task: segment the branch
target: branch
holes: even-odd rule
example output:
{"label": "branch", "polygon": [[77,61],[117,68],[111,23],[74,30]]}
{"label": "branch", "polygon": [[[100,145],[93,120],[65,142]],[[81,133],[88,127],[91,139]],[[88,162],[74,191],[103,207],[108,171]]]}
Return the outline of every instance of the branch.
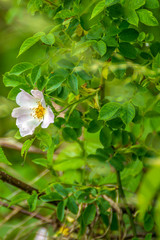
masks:
{"label": "branch", "polygon": [[[0,178],[3,182],[7,182],[9,184],[18,188],[27,193],[31,195],[34,192],[32,191],[36,191],[38,195],[38,198],[40,198],[40,196],[45,195],[45,192],[39,192],[39,190],[38,189],[31,186],[25,183],[20,180],[13,177],[2,171],[0,171]],[[58,201],[53,201],[55,202],[47,202],[55,206],[58,204]]]}
{"label": "branch", "polygon": [[5,203],[1,201],[0,200],[0,205],[4,207],[8,208],[12,210],[16,210],[21,213],[27,215],[31,216],[40,220],[47,223],[53,223],[53,220],[51,219],[49,219],[41,215],[34,212],[30,212],[18,206],[19,207],[15,206],[9,206],[9,204]]}
{"label": "branch", "polygon": [[14,186],[24,191],[29,194],[32,194],[33,191],[35,191],[39,194],[40,194],[39,190],[19,180],[13,177],[2,171],[0,171],[0,179],[4,182],[6,182],[13,186]]}

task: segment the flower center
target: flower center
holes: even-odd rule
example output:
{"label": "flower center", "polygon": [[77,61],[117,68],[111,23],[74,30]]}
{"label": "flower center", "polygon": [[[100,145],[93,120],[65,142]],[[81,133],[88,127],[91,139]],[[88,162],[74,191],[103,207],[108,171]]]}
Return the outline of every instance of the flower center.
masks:
{"label": "flower center", "polygon": [[46,110],[41,104],[42,103],[38,102],[38,107],[33,109],[35,110],[34,114],[34,118],[35,117],[39,119],[43,118],[44,115]]}

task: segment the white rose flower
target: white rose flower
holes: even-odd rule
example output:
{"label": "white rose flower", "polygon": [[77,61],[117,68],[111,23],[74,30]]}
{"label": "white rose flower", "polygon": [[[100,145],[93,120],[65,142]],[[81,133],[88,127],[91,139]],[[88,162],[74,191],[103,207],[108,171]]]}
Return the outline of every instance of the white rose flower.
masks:
{"label": "white rose flower", "polygon": [[46,105],[43,94],[41,91],[37,90],[31,90],[31,95],[22,89],[21,88],[21,92],[17,95],[16,100],[16,102],[20,107],[13,109],[12,113],[12,117],[17,118],[16,123],[17,127],[19,128],[20,134],[23,137],[28,135],[32,135],[34,132],[35,128],[41,124],[41,128],[46,128],[50,125],[49,124],[54,122],[54,115],[50,107],[48,105],[46,108]]}

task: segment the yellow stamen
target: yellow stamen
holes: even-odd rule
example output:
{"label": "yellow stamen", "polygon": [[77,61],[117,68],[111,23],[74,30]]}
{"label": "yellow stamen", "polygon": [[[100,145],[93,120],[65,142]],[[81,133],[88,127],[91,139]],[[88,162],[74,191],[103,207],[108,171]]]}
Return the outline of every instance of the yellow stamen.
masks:
{"label": "yellow stamen", "polygon": [[44,115],[46,110],[41,104],[42,103],[38,102],[38,107],[33,110],[35,110],[34,115],[34,117],[39,119],[43,118]]}

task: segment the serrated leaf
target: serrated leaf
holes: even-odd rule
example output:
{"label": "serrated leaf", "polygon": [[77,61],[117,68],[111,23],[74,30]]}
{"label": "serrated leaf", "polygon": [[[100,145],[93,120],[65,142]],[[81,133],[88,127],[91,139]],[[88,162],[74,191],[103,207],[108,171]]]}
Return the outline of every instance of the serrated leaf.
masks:
{"label": "serrated leaf", "polygon": [[119,50],[122,55],[127,58],[131,59],[135,59],[137,55],[137,52],[134,46],[131,44],[127,42],[121,42],[119,45]]}
{"label": "serrated leaf", "polygon": [[145,4],[145,0],[125,0],[125,7],[135,10],[138,9]]}
{"label": "serrated leaf", "polygon": [[20,63],[19,63],[13,66],[10,72],[10,74],[17,75],[19,75],[24,72],[32,68],[33,68],[33,64],[32,64],[28,62],[22,62]]}
{"label": "serrated leaf", "polygon": [[97,49],[100,55],[103,56],[106,52],[107,50],[106,45],[104,41],[101,40],[97,42]]}
{"label": "serrated leaf", "polygon": [[35,84],[41,76],[41,67],[42,66],[38,65],[36,66],[32,69],[31,76],[32,83]]}
{"label": "serrated leaf", "polygon": [[66,197],[68,195],[68,191],[61,185],[59,184],[54,184],[54,189],[62,196]]}
{"label": "serrated leaf", "polygon": [[65,205],[64,201],[63,201],[59,203],[57,207],[57,218],[62,222],[64,218],[64,215]]}
{"label": "serrated leaf", "polygon": [[92,14],[90,19],[94,18],[96,16],[101,12],[104,10],[105,6],[105,0],[101,0],[103,1],[98,2],[94,8],[92,12]]}
{"label": "serrated leaf", "polygon": [[103,127],[100,132],[99,138],[102,145],[106,148],[110,146],[111,142],[111,132],[109,128],[107,127]]}
{"label": "serrated leaf", "polygon": [[12,165],[8,160],[5,155],[2,148],[0,146],[0,162],[4,163],[8,165]]}
{"label": "serrated leaf", "polygon": [[74,142],[77,138],[77,135],[74,129],[73,129],[69,127],[65,127],[65,129],[64,127],[62,131],[62,135],[64,139],[64,140],[69,141],[73,141],[74,139]]}
{"label": "serrated leaf", "polygon": [[69,18],[73,16],[74,16],[74,12],[72,12],[72,11],[68,9],[65,9],[60,11],[55,15],[54,19],[55,18],[59,18],[64,19]]}
{"label": "serrated leaf", "polygon": [[22,44],[19,51],[18,56],[19,56],[26,51],[36,43],[38,42],[43,35],[45,35],[45,33],[41,32],[38,33],[31,37],[26,39]]}
{"label": "serrated leaf", "polygon": [[124,123],[127,124],[131,122],[135,116],[135,109],[132,103],[125,103],[122,108],[121,114],[121,118]]}
{"label": "serrated leaf", "polygon": [[140,21],[141,22],[146,25],[149,26],[158,26],[159,24],[157,20],[154,16],[152,12],[148,10],[144,9],[141,9],[137,11]]}
{"label": "serrated leaf", "polygon": [[87,206],[84,211],[83,216],[83,220],[85,225],[87,225],[91,224],[95,217],[96,213],[96,206],[93,204],[91,204]]}
{"label": "serrated leaf", "polygon": [[26,83],[25,79],[23,77],[14,75],[7,73],[3,76],[3,82],[6,87],[15,87],[20,85]]}
{"label": "serrated leaf", "polygon": [[77,214],[78,212],[78,207],[73,197],[72,196],[68,198],[67,205],[68,208],[73,214]]}
{"label": "serrated leaf", "polygon": [[48,87],[47,92],[51,92],[55,91],[58,87],[60,87],[62,83],[66,80],[64,77],[65,76],[54,76],[50,78],[48,82]]}
{"label": "serrated leaf", "polygon": [[37,204],[38,196],[37,192],[34,191],[32,194],[27,200],[29,206],[29,210],[31,211],[34,211],[36,208]]}
{"label": "serrated leaf", "polygon": [[107,121],[116,117],[120,114],[121,105],[119,103],[113,102],[108,102],[110,103],[106,103],[101,109],[99,115],[99,119],[101,120],[103,120]]}
{"label": "serrated leaf", "polygon": [[127,8],[126,10],[125,8],[125,13],[126,19],[129,23],[134,25],[138,27],[139,19],[137,14],[135,10],[133,9]]}
{"label": "serrated leaf", "polygon": [[35,139],[34,137],[33,139],[29,139],[25,141],[21,150],[21,156],[24,157],[25,160],[26,158],[28,151],[32,144]]}
{"label": "serrated leaf", "polygon": [[40,199],[45,202],[58,201],[59,201],[63,200],[62,196],[56,192],[51,192],[51,193],[44,195],[41,196]]}
{"label": "serrated leaf", "polygon": [[75,95],[78,95],[79,92],[78,87],[78,80],[75,74],[71,74],[73,75],[69,75],[68,82],[68,83],[71,88],[71,89]]}
{"label": "serrated leaf", "polygon": [[48,33],[48,34],[41,37],[41,41],[45,44],[49,45],[53,45],[55,41],[55,37],[53,33]]}

